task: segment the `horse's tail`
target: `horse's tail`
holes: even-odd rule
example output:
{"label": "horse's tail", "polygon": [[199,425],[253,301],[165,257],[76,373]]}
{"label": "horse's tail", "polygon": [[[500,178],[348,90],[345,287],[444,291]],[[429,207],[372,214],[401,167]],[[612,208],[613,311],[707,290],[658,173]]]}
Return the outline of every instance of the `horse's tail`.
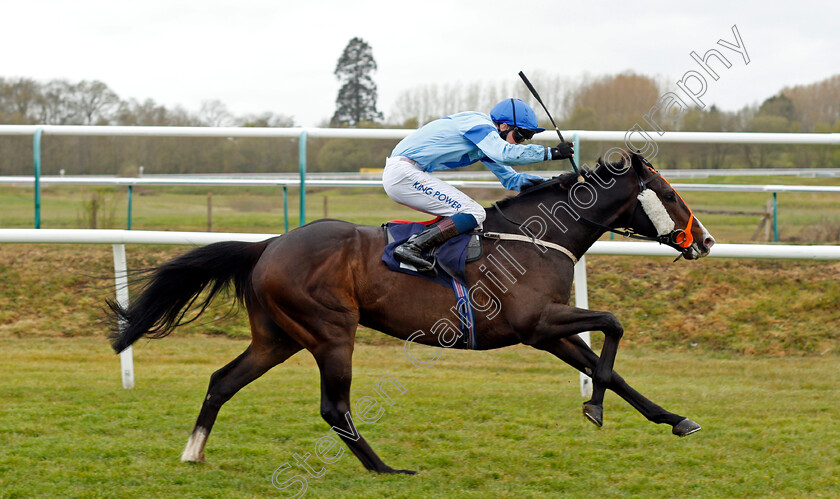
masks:
{"label": "horse's tail", "polygon": [[[139,297],[126,308],[112,300],[108,300],[112,321],[112,333],[109,337],[114,350],[119,353],[143,336],[158,338],[166,336],[177,326],[189,323],[198,318],[217,294],[233,283],[237,300],[241,303],[250,289],[251,272],[270,240],[256,243],[229,241],[215,243],[194,249],[150,271]],[[185,315],[191,308],[199,308],[192,318],[185,319]],[[200,296],[206,288],[208,293]]]}

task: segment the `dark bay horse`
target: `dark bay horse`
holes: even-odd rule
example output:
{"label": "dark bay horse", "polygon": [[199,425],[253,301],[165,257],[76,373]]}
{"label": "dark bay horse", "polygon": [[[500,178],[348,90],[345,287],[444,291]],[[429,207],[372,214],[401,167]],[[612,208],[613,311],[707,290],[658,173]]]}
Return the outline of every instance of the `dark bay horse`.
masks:
{"label": "dark bay horse", "polygon": [[[314,356],[321,373],[321,415],[369,471],[404,472],[385,465],[352,425],[350,392],[355,331],[358,323],[398,338],[427,345],[466,348],[453,324],[454,293],[424,278],[391,271],[380,261],[386,241],[382,228],[332,220],[320,220],[262,242],[221,242],[194,249],[154,269],[138,298],[127,309],[109,302],[116,324],[111,344],[118,353],[143,336],[162,337],[179,325],[195,319],[217,294],[232,284],[237,298],[247,307],[253,341],[243,353],[211,376],[209,388],[181,460],[203,461],[206,440],[222,405],[244,386],[304,348]],[[483,240],[482,259],[467,266],[466,275],[474,308],[475,350],[495,349],[522,343],[550,353],[593,378],[593,396],[584,405],[584,415],[600,427],[605,389],[611,389],[652,422],[669,424],[676,435],[684,436],[701,429],[695,422],[661,408],[633,389],[612,369],[623,328],[613,313],[570,307],[574,262],[607,230],[623,228],[635,235],[650,238],[677,249],[686,260],[706,256],[715,241],[681,198],[641,155],[620,150],[617,162],[600,161],[579,183],[574,173],[553,178],[489,208],[483,231],[517,235],[524,240]],[[600,358],[576,334],[586,331],[602,331],[605,338]],[[194,309],[192,320],[184,315]]]}

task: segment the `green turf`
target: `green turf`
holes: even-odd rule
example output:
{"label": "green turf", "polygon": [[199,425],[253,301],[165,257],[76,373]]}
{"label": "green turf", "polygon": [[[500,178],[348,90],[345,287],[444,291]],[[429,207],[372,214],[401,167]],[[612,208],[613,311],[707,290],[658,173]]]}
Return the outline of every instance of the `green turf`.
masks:
{"label": "green turf", "polygon": [[[406,392],[391,391],[394,405],[380,402],[385,411],[377,422],[356,425],[388,465],[421,471],[418,476],[381,476],[367,472],[347,450],[333,465],[309,459],[315,471],[325,470],[322,479],[308,478],[307,497],[835,497],[840,488],[840,411],[834,395],[840,379],[840,358],[711,358],[690,353],[654,355],[633,349],[620,351],[616,366],[634,386],[660,404],[703,424],[703,430],[682,440],[670,434],[670,428],[649,423],[613,393],[606,395],[604,427],[599,430],[581,417],[577,373],[547,354],[521,346],[492,352],[444,351],[436,364],[423,370],[406,359],[401,343],[358,346],[355,355],[353,397],[376,396],[373,384],[387,374],[401,382]],[[139,342],[135,347],[136,389],[124,390],[120,386],[118,360],[103,339],[84,338],[0,339],[0,497],[289,497],[295,488],[279,491],[272,486],[272,472],[287,462],[295,465],[293,454],[313,453],[315,442],[331,433],[319,415],[318,372],[311,357],[304,351],[250,385],[224,407],[206,447],[207,464],[185,464],[178,461],[212,372],[240,353],[248,342],[216,338],[177,338]],[[280,473],[278,484],[303,470]]]}

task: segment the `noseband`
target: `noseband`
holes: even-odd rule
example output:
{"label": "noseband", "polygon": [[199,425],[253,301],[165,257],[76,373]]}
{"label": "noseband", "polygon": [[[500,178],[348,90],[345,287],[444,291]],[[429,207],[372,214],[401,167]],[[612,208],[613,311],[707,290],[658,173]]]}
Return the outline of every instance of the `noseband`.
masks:
{"label": "noseband", "polygon": [[[690,247],[694,241],[691,231],[694,219],[692,210],[665,178],[649,164],[645,161],[645,166],[655,174],[643,181],[637,172],[637,177],[639,181],[639,197],[644,191],[648,189],[647,184],[657,178],[661,178],[674,192],[680,199],[689,212],[689,219],[685,229],[674,229],[667,233],[658,235],[656,238],[646,238],[649,240],[654,240],[662,244],[672,244],[681,248],[686,249]],[[643,203],[637,202],[634,212]],[[645,213],[650,218],[649,214]]]}

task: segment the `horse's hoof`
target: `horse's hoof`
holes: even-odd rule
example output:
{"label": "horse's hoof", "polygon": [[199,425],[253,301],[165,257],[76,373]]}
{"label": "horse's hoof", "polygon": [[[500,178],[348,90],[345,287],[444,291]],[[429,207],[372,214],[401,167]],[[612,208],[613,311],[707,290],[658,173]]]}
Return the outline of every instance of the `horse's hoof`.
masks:
{"label": "horse's hoof", "polygon": [[587,419],[598,427],[602,427],[603,421],[603,410],[602,406],[585,403],[583,405],[583,413],[586,418]]}
{"label": "horse's hoof", "polygon": [[684,437],[701,430],[701,426],[695,422],[687,418],[685,418],[673,427],[672,433],[680,437]]}

